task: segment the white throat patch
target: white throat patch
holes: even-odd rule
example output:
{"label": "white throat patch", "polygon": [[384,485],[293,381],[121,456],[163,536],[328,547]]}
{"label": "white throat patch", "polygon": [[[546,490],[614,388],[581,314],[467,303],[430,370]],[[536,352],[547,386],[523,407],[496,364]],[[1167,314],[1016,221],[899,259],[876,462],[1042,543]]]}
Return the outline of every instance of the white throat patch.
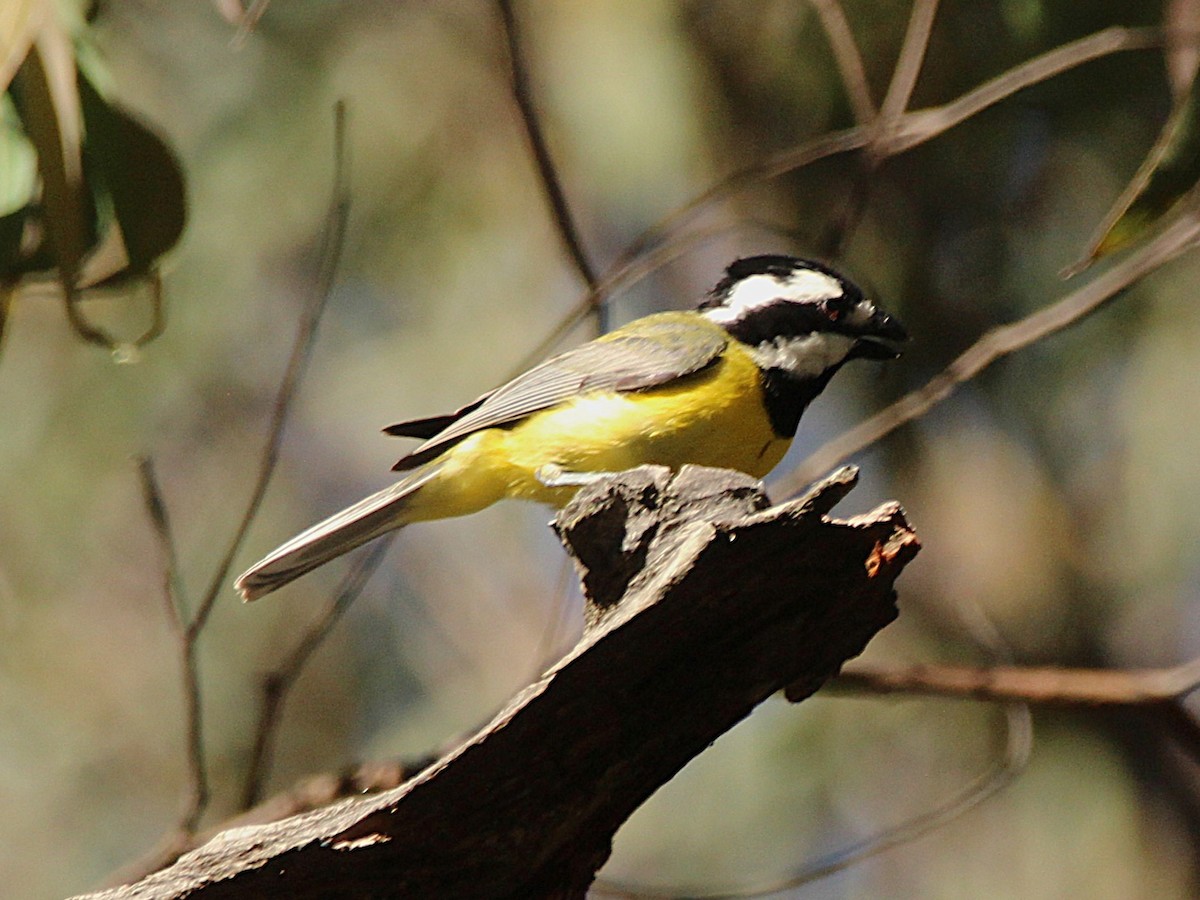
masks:
{"label": "white throat patch", "polygon": [[776,337],[773,341],[760,344],[750,352],[756,363],[763,369],[775,368],[782,369],[797,377],[815,377],[845,360],[855,342],[855,337],[827,332],[817,332],[801,337]]}
{"label": "white throat patch", "polygon": [[803,303],[837,298],[843,294],[843,287],[836,278],[813,269],[801,269],[785,279],[767,274],[754,275],[741,280],[731,288],[728,298],[722,306],[706,310],[703,314],[711,320],[724,324],[732,323],[751,311],[779,300]]}

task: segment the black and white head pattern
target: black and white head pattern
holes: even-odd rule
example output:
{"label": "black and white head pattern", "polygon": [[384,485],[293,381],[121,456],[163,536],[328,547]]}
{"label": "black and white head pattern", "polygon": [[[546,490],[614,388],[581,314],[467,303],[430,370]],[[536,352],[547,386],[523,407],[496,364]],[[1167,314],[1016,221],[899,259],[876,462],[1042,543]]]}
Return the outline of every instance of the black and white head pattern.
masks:
{"label": "black and white head pattern", "polygon": [[757,363],[765,370],[781,370],[796,378],[816,378],[854,357],[894,358],[897,351],[881,341],[905,340],[906,335],[899,323],[874,305],[857,286],[838,273],[820,263],[787,256],[768,255],[740,259],[732,264],[699,309],[707,318],[722,325],[732,336],[751,347]]}

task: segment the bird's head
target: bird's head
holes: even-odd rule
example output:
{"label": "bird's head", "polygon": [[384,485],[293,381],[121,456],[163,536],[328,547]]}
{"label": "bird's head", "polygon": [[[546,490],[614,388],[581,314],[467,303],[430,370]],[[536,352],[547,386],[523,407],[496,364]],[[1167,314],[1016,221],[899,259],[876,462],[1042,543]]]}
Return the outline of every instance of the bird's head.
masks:
{"label": "bird's head", "polygon": [[909,337],[902,324],[866,298],[858,287],[843,276],[820,263],[782,255],[763,255],[736,260],[700,306],[701,314],[724,327],[736,339],[749,346],[761,368],[781,370],[796,378],[826,378],[851,358],[892,359],[901,355],[896,345]]}

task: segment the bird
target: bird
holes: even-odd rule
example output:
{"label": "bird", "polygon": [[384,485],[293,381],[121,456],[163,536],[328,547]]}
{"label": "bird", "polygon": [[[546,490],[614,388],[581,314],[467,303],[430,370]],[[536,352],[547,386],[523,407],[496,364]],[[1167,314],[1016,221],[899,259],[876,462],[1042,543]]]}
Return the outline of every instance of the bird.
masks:
{"label": "bird", "polygon": [[688,463],[736,470],[761,479],[782,459],[796,433],[802,414],[844,364],[854,359],[896,359],[908,334],[899,320],[879,307],[846,277],[822,262],[774,253],[736,259],[694,310],[653,313],[553,357],[450,414],[409,420],[384,428],[385,433],[423,441],[392,468],[405,474],[398,481],[309,528],[257,562],[234,582],[244,600],[253,600],[386,533],[415,522],[471,514],[508,497],[563,507],[587,480],[649,463],[677,469]]}

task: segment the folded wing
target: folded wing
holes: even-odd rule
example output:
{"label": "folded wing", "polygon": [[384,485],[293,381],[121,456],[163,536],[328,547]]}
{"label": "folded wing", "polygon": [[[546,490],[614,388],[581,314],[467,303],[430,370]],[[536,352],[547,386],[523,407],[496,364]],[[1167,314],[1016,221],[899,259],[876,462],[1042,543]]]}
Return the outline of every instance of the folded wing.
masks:
{"label": "folded wing", "polygon": [[476,431],[511,425],[536,412],[552,407],[574,396],[595,391],[636,391],[654,388],[707,368],[720,357],[729,340],[723,330],[696,322],[687,314],[667,313],[640,320],[634,329],[623,329],[569,351],[534,368],[452,414],[402,422],[385,429],[388,434],[426,438],[425,442],[394,465],[395,470],[409,470],[429,461]]}

